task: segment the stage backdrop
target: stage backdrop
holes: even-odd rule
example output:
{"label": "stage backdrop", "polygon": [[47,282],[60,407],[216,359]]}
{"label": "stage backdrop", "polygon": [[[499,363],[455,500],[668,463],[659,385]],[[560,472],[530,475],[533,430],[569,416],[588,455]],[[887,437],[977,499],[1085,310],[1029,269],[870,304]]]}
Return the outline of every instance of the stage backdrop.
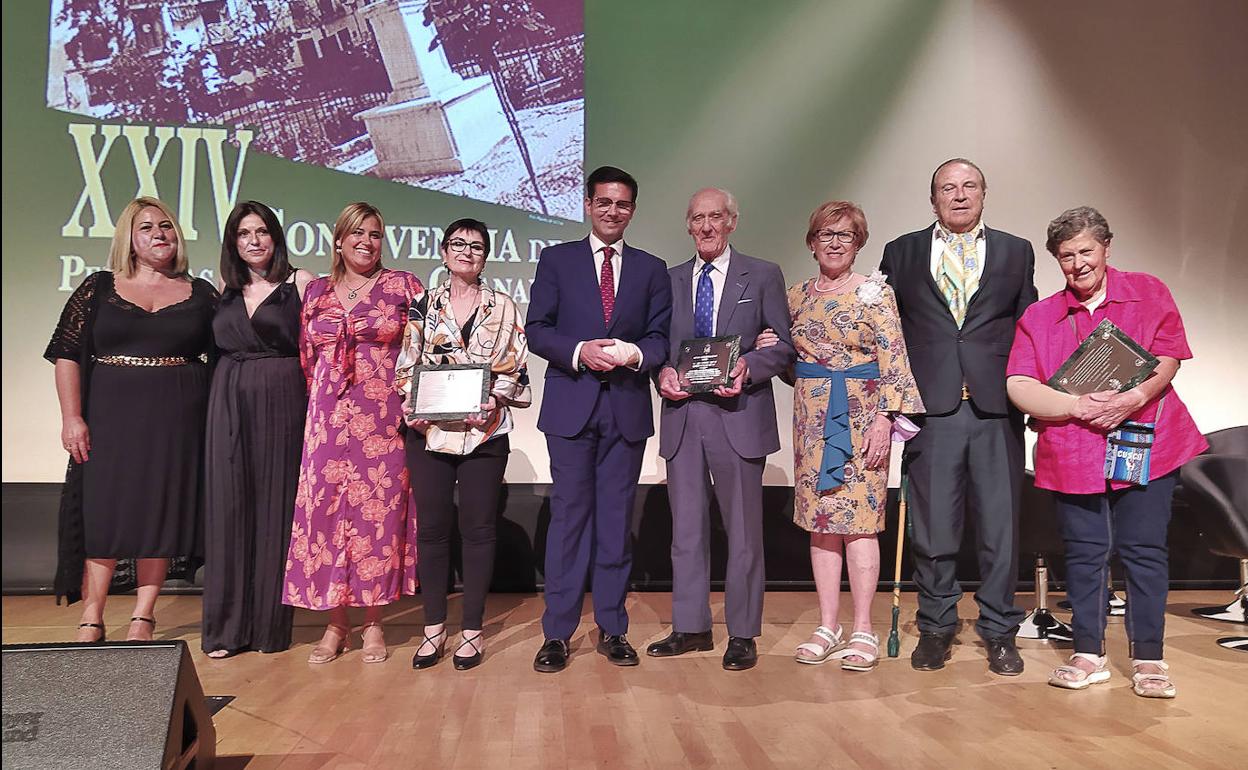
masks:
{"label": "stage backdrop", "polygon": [[[224,0],[135,4],[114,0],[55,0],[3,4],[3,481],[59,482],[65,467],[51,367],[40,358],[63,303],[87,272],[104,264],[112,218],[137,193],[159,195],[179,212],[197,275],[214,275],[222,220],[236,200],[259,199],[280,210],[296,265],[327,272],[331,226],[344,203],[365,199],[381,207],[387,219],[387,264],[437,282],[439,227],[462,215],[481,218],[498,232],[486,275],[525,307],[538,253],[544,244],[584,237],[579,184],[585,170],[607,162],[631,170],[640,181],[639,207],[627,240],[678,264],[692,253],[683,220],[687,196],[705,184],[733,189],[743,210],[734,245],[781,264],[790,284],[811,276],[814,266],[802,241],[808,212],[828,197],[856,199],[868,213],[871,235],[856,268],[870,273],[889,239],[932,222],[927,182],[934,165],[951,156],[970,156],[988,173],[987,223],[1033,240],[1042,296],[1061,286],[1059,270],[1043,250],[1045,224],[1063,209],[1088,203],[1102,209],[1114,230],[1113,265],[1157,274],[1172,288],[1196,355],[1175,381],[1204,432],[1248,422],[1243,351],[1248,287],[1248,49],[1241,44],[1248,6],[1235,0],[1198,4],[899,0],[687,3],[517,0],[498,18],[483,3]],[[548,482],[548,461],[533,409],[520,412],[508,480]],[[785,448],[768,462],[768,484],[792,481],[787,432]],[[664,479],[651,442],[642,482]],[[778,387],[782,422],[790,418],[790,391]],[[538,400],[544,365],[532,361]]]}

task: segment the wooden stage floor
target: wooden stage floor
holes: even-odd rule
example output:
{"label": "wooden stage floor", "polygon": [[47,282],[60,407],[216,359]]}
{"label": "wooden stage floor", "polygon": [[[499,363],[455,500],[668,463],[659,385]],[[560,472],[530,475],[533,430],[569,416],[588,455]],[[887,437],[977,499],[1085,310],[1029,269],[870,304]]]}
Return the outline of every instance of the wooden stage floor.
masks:
{"label": "wooden stage floor", "polygon": [[[157,603],[158,638],[187,640],[206,695],[236,696],[215,718],[221,769],[313,768],[635,768],[654,767],[801,768],[846,767],[1001,768],[1244,767],[1248,705],[1248,656],[1217,647],[1214,639],[1248,629],[1193,617],[1190,608],[1229,602],[1229,592],[1172,592],[1168,609],[1167,654],[1180,693],[1175,701],[1146,700],[1131,694],[1123,623],[1115,617],[1108,632],[1113,680],[1084,692],[1069,692],[1046,686],[1047,673],[1065,654],[1044,642],[1020,641],[1028,670],[1016,679],[991,676],[971,625],[964,626],[952,660],[941,672],[915,672],[907,661],[917,635],[913,624],[914,594],[904,595],[902,656],[866,674],[794,663],[790,654],[818,623],[814,593],[768,593],[758,667],[746,672],[725,672],[719,664],[727,634],[722,623],[722,594],[714,594],[716,651],[666,659],[646,658],[636,668],[616,669],[595,653],[592,614],[585,612],[568,670],[556,675],[534,673],[530,663],[541,642],[541,596],[496,594],[487,606],[487,659],[474,671],[458,672],[445,659],[431,670],[410,669],[422,622],[419,599],[404,599],[386,612],[390,660],[365,666],[356,650],[325,666],[310,666],[305,659],[323,629],[317,613],[298,612],[293,649],[281,654],[246,653],[226,660],[209,660],[199,650],[200,599],[196,596],[164,596]],[[79,609],[59,607],[47,596],[3,598],[3,643],[58,641],[70,639]],[[631,594],[631,641],[640,650],[666,632],[670,617],[670,593]],[[106,616],[111,638],[121,638],[133,603],[129,597],[113,597]],[[877,632],[887,637],[890,607],[887,593],[877,596]],[[963,617],[974,617],[974,604],[968,596],[961,606]],[[451,598],[451,618],[459,612],[458,597]],[[1031,606],[1033,597],[1020,594],[1019,605]]]}

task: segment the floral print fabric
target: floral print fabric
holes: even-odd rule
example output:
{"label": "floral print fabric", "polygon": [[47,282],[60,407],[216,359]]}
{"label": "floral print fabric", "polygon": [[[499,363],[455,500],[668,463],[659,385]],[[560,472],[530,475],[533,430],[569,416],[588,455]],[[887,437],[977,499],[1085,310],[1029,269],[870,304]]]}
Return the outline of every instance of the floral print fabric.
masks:
{"label": "floral print fabric", "polygon": [[794,385],[795,523],[807,531],[845,535],[876,534],[884,529],[888,469],[868,470],[862,461],[866,431],[879,411],[909,414],[923,413],[924,408],[910,368],[893,291],[877,271],[852,293],[817,293],[813,278],[789,288],[787,294],[797,359],[840,371],[877,360],[880,371],[879,380],[848,379],[846,383],[853,454],[844,466],[844,485],[828,492],[817,491],[826,410],[829,397],[829,380],[800,378]]}
{"label": "floral print fabric", "polygon": [[409,306],[425,293],[418,279],[406,272],[383,270],[366,297],[346,311],[326,277],[308,284],[302,312],[301,357],[308,384],[309,403],[293,524],[286,566],[284,604],[321,611],[338,606],[371,606],[389,604],[401,594],[416,592],[415,515],[406,468],[400,394],[394,387],[395,366]]}

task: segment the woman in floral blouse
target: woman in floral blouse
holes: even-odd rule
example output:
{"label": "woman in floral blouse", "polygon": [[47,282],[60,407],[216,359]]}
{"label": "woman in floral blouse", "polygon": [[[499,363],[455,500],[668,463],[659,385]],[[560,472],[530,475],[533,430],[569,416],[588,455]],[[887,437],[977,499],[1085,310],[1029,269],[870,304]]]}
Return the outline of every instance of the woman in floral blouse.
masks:
{"label": "woman in floral blouse", "polygon": [[[871,623],[871,609],[881,562],[877,535],[884,527],[891,436],[897,415],[923,413],[923,406],[910,369],[893,292],[878,272],[868,277],[852,272],[853,262],[869,236],[865,216],[856,203],[829,200],[812,213],[806,239],[820,270],[817,275],[788,289],[792,336],[797,355],[794,385],[795,523],[811,533],[811,559],[820,605],[821,623],[808,642],[799,645],[794,659],[814,665],[836,657],[847,670],[869,671],[878,663],[879,642]],[[853,607],[853,631],[847,641],[838,620],[842,561],[849,577]]]}
{"label": "woman in floral blouse", "polygon": [[463,543],[463,605],[462,638],[453,657],[455,669],[464,670],[477,666],[484,656],[482,635],[484,606],[493,568],[498,501],[509,452],[508,435],[514,426],[510,407],[529,407],[531,398],[526,366],[527,344],[516,306],[507,294],[490,289],[480,278],[491,245],[487,225],[475,219],[460,219],[447,226],[440,248],[448,278],[410,308],[397,370],[396,387],[410,393],[413,368],[419,365],[460,364],[489,364],[490,373],[489,395],[477,415],[461,420],[430,422],[409,417],[408,464],[416,497],[418,521],[418,558],[425,612],[424,638],[413,659],[414,668],[426,668],[438,662],[445,646],[451,526],[456,512],[452,494],[459,487],[458,523]]}
{"label": "woman in floral blouse", "polygon": [[309,404],[290,546],[286,566],[284,604],[331,612],[328,627],[309,657],[309,663],[326,663],[339,657],[349,646],[348,606],[364,606],[363,659],[366,663],[382,662],[388,657],[381,623],[382,607],[416,590],[414,519],[405,460],[400,394],[394,389],[394,373],[408,307],[423,297],[423,287],[412,274],[381,267],[384,227],[381,212],[368,203],[352,203],[343,210],[335,224],[330,276],[308,283],[302,311],[301,357],[308,384]]}

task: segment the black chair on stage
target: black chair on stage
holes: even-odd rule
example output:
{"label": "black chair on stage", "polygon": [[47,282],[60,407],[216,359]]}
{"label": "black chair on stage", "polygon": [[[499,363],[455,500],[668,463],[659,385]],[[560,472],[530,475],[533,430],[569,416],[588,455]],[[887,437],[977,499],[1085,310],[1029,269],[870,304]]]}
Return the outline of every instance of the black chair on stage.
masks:
{"label": "black chair on stage", "polygon": [[[1240,567],[1240,587],[1230,605],[1193,609],[1199,617],[1244,625],[1248,611],[1248,427],[1241,426],[1218,431],[1207,436],[1210,446],[1209,451],[1186,464],[1180,472],[1184,493],[1211,552],[1217,555],[1238,559]],[[1248,635],[1218,639],[1219,644],[1230,649],[1248,651]]]}

